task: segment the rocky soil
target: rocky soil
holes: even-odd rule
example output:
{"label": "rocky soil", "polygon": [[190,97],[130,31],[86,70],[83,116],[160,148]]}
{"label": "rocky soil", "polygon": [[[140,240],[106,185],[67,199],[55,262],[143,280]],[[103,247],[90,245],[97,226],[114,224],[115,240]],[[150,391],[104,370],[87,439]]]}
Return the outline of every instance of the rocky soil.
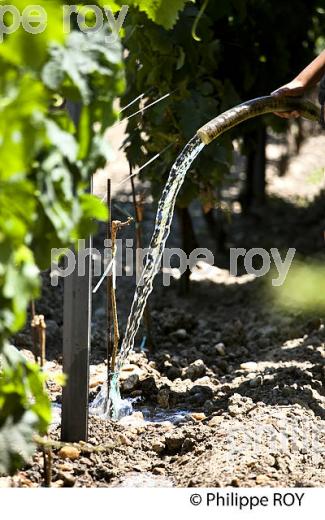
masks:
{"label": "rocky soil", "polygon": [[[233,486],[237,487],[272,486],[325,486],[325,336],[324,317],[321,312],[310,314],[297,310],[284,310],[278,307],[268,281],[241,274],[237,278],[230,275],[223,257],[216,256],[216,267],[200,263],[192,277],[190,292],[186,297],[179,295],[179,280],[173,279],[170,287],[161,287],[159,276],[149,304],[155,345],[153,351],[138,351],[145,330],[139,332],[136,352],[132,354],[122,372],[121,383],[123,396],[132,400],[135,413],[115,423],[90,415],[89,442],[70,446],[57,446],[53,449],[52,482],[53,487],[162,486]],[[315,164],[301,158],[299,171],[295,168],[279,181],[271,165],[268,170],[270,199],[264,211],[257,216],[244,217],[234,212],[227,229],[229,247],[277,247],[282,251],[294,246],[302,258],[324,258],[324,240],[325,218],[322,186],[311,196],[306,186],[306,176],[313,174]],[[62,286],[51,288],[48,277],[45,273],[42,299],[37,304],[37,312],[45,315],[47,323],[47,370],[56,373],[61,371],[62,301]],[[91,360],[91,400],[95,397],[105,379],[105,293],[104,286],[94,300],[93,334]],[[0,485],[36,487],[44,485],[43,454],[37,451],[31,463],[12,478],[0,477]],[[118,283],[118,301],[121,329],[123,333],[134,286],[134,279],[124,276]],[[319,167],[325,166],[325,138],[317,136],[308,140],[301,153],[311,157],[317,148]],[[214,248],[195,205],[192,211],[200,246]],[[28,356],[31,346],[30,333],[27,327],[14,341]],[[152,229],[153,209],[149,203],[145,208],[144,234],[146,241]],[[49,389],[57,411],[61,401],[61,388],[52,382]],[[131,212],[130,193],[116,194],[117,201]],[[59,424],[52,424],[50,438],[54,441],[60,438]],[[176,222],[169,246],[179,245],[179,234]],[[134,230],[130,229],[122,236],[131,237]],[[103,230],[96,243],[100,246]],[[319,156],[320,145],[324,152]]]}

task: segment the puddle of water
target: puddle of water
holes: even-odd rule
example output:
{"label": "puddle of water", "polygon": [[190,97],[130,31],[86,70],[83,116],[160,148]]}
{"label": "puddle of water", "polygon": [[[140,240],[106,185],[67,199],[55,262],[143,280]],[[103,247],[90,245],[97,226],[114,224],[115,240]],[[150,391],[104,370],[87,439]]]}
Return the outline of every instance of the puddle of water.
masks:
{"label": "puddle of water", "polygon": [[[132,398],[122,399],[120,402],[120,414],[117,422],[122,422],[123,424],[128,425],[128,416],[130,419],[130,426],[133,425],[133,420],[132,415],[142,411],[144,421],[148,423],[157,423],[170,422],[176,425],[184,421],[184,419],[190,412],[189,410],[175,409],[165,409],[141,406],[141,397]],[[103,415],[104,403],[105,398],[101,392],[99,392],[89,407],[89,413],[98,416],[103,419],[110,419],[105,411]],[[139,419],[137,416],[137,420],[139,423]]]}
{"label": "puddle of water", "polygon": [[143,413],[144,418],[146,422],[159,423],[165,422],[167,421],[172,423],[176,425],[181,422],[183,422],[185,418],[190,412],[187,410],[173,409],[175,410],[155,408],[143,407],[138,409]]}
{"label": "puddle of water", "polygon": [[[106,410],[106,404],[105,406],[107,392],[106,393],[101,390],[90,404],[89,407],[89,413],[92,415],[96,415],[103,419],[110,419],[110,417]],[[139,401],[138,397],[135,398],[119,399],[119,411],[118,418],[119,420],[123,418],[132,414],[134,410],[132,405]]]}
{"label": "puddle of water", "polygon": [[158,487],[169,488],[174,487],[174,483],[169,479],[167,477],[157,476],[149,472],[143,473],[130,473],[119,479],[111,483],[109,487],[128,487],[137,488],[144,487],[149,488]]}
{"label": "puddle of water", "polygon": [[[191,410],[177,409],[165,409],[140,406],[134,406],[139,403],[141,398],[137,397],[138,398],[129,398],[123,400],[127,413],[117,421],[123,424],[133,426],[138,426],[142,423],[162,423],[169,422],[175,425],[182,423],[189,414]],[[52,402],[52,421],[49,430],[53,431],[56,427],[61,425],[62,405],[54,402]],[[106,415],[104,416],[97,412],[103,408],[96,401],[96,397],[89,407],[89,414],[96,415],[104,419],[108,419]],[[143,414],[143,418],[140,419],[139,415]],[[139,414],[136,412],[142,412]]]}

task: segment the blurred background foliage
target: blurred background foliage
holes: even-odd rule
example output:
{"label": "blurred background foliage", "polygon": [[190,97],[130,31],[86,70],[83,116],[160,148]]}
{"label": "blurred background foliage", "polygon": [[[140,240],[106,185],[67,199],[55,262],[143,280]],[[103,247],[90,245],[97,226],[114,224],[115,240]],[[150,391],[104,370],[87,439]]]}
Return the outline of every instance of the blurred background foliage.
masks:
{"label": "blurred background foliage", "polygon": [[280,287],[272,290],[272,296],[280,307],[286,309],[292,309],[296,311],[302,311],[312,313],[323,314],[325,311],[325,270],[324,263],[319,261],[309,262],[295,261],[291,266],[284,284]]}

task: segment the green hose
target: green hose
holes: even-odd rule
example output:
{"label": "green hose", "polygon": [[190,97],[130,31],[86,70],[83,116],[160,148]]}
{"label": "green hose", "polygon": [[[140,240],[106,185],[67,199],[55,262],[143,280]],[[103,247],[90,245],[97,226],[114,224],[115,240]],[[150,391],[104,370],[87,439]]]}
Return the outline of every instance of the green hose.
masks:
{"label": "green hose", "polygon": [[320,121],[320,108],[310,101],[300,97],[292,97],[264,96],[243,103],[219,115],[200,128],[197,132],[198,136],[204,144],[208,144],[226,131],[236,126],[240,123],[251,118],[268,113],[276,112],[299,111],[302,116],[310,120],[316,121]]}

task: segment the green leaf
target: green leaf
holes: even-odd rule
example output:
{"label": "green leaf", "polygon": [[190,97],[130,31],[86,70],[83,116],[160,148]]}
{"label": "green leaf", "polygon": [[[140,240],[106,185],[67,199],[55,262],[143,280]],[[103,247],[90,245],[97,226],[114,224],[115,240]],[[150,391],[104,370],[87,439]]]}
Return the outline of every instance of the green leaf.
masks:
{"label": "green leaf", "polygon": [[83,194],[80,198],[81,206],[83,214],[83,218],[88,219],[86,218],[91,218],[96,219],[102,221],[107,221],[108,216],[108,212],[107,207],[103,202],[101,202],[99,198],[93,195],[87,194]]}
{"label": "green leaf", "polygon": [[14,421],[13,416],[8,416],[5,422],[0,428],[0,474],[14,474],[16,470],[29,460],[35,449],[33,441],[33,434],[38,422],[37,417],[33,412],[27,410],[18,421]]}
{"label": "green leaf", "polygon": [[172,29],[176,23],[179,16],[179,12],[184,9],[185,5],[188,1],[195,1],[193,0],[131,0],[132,5],[138,7],[140,11],[144,11],[151,20],[158,24],[163,26],[167,30]]}
{"label": "green leaf", "polygon": [[91,33],[85,33],[72,31],[68,37],[65,45],[55,45],[50,48],[51,60],[43,67],[42,77],[44,82],[50,89],[55,90],[59,89],[71,91],[72,87],[78,90],[81,98],[85,104],[89,104],[93,97],[93,92],[90,79],[93,76],[99,75],[108,78],[113,75],[115,69],[118,70],[118,66],[121,60],[121,46],[119,42],[113,42],[107,45],[105,39],[108,35],[107,30],[103,30]]}
{"label": "green leaf", "polygon": [[60,150],[63,156],[67,158],[70,162],[76,161],[77,155],[77,144],[73,136],[67,132],[63,131],[55,122],[49,119],[45,119],[45,124],[49,141]]}

